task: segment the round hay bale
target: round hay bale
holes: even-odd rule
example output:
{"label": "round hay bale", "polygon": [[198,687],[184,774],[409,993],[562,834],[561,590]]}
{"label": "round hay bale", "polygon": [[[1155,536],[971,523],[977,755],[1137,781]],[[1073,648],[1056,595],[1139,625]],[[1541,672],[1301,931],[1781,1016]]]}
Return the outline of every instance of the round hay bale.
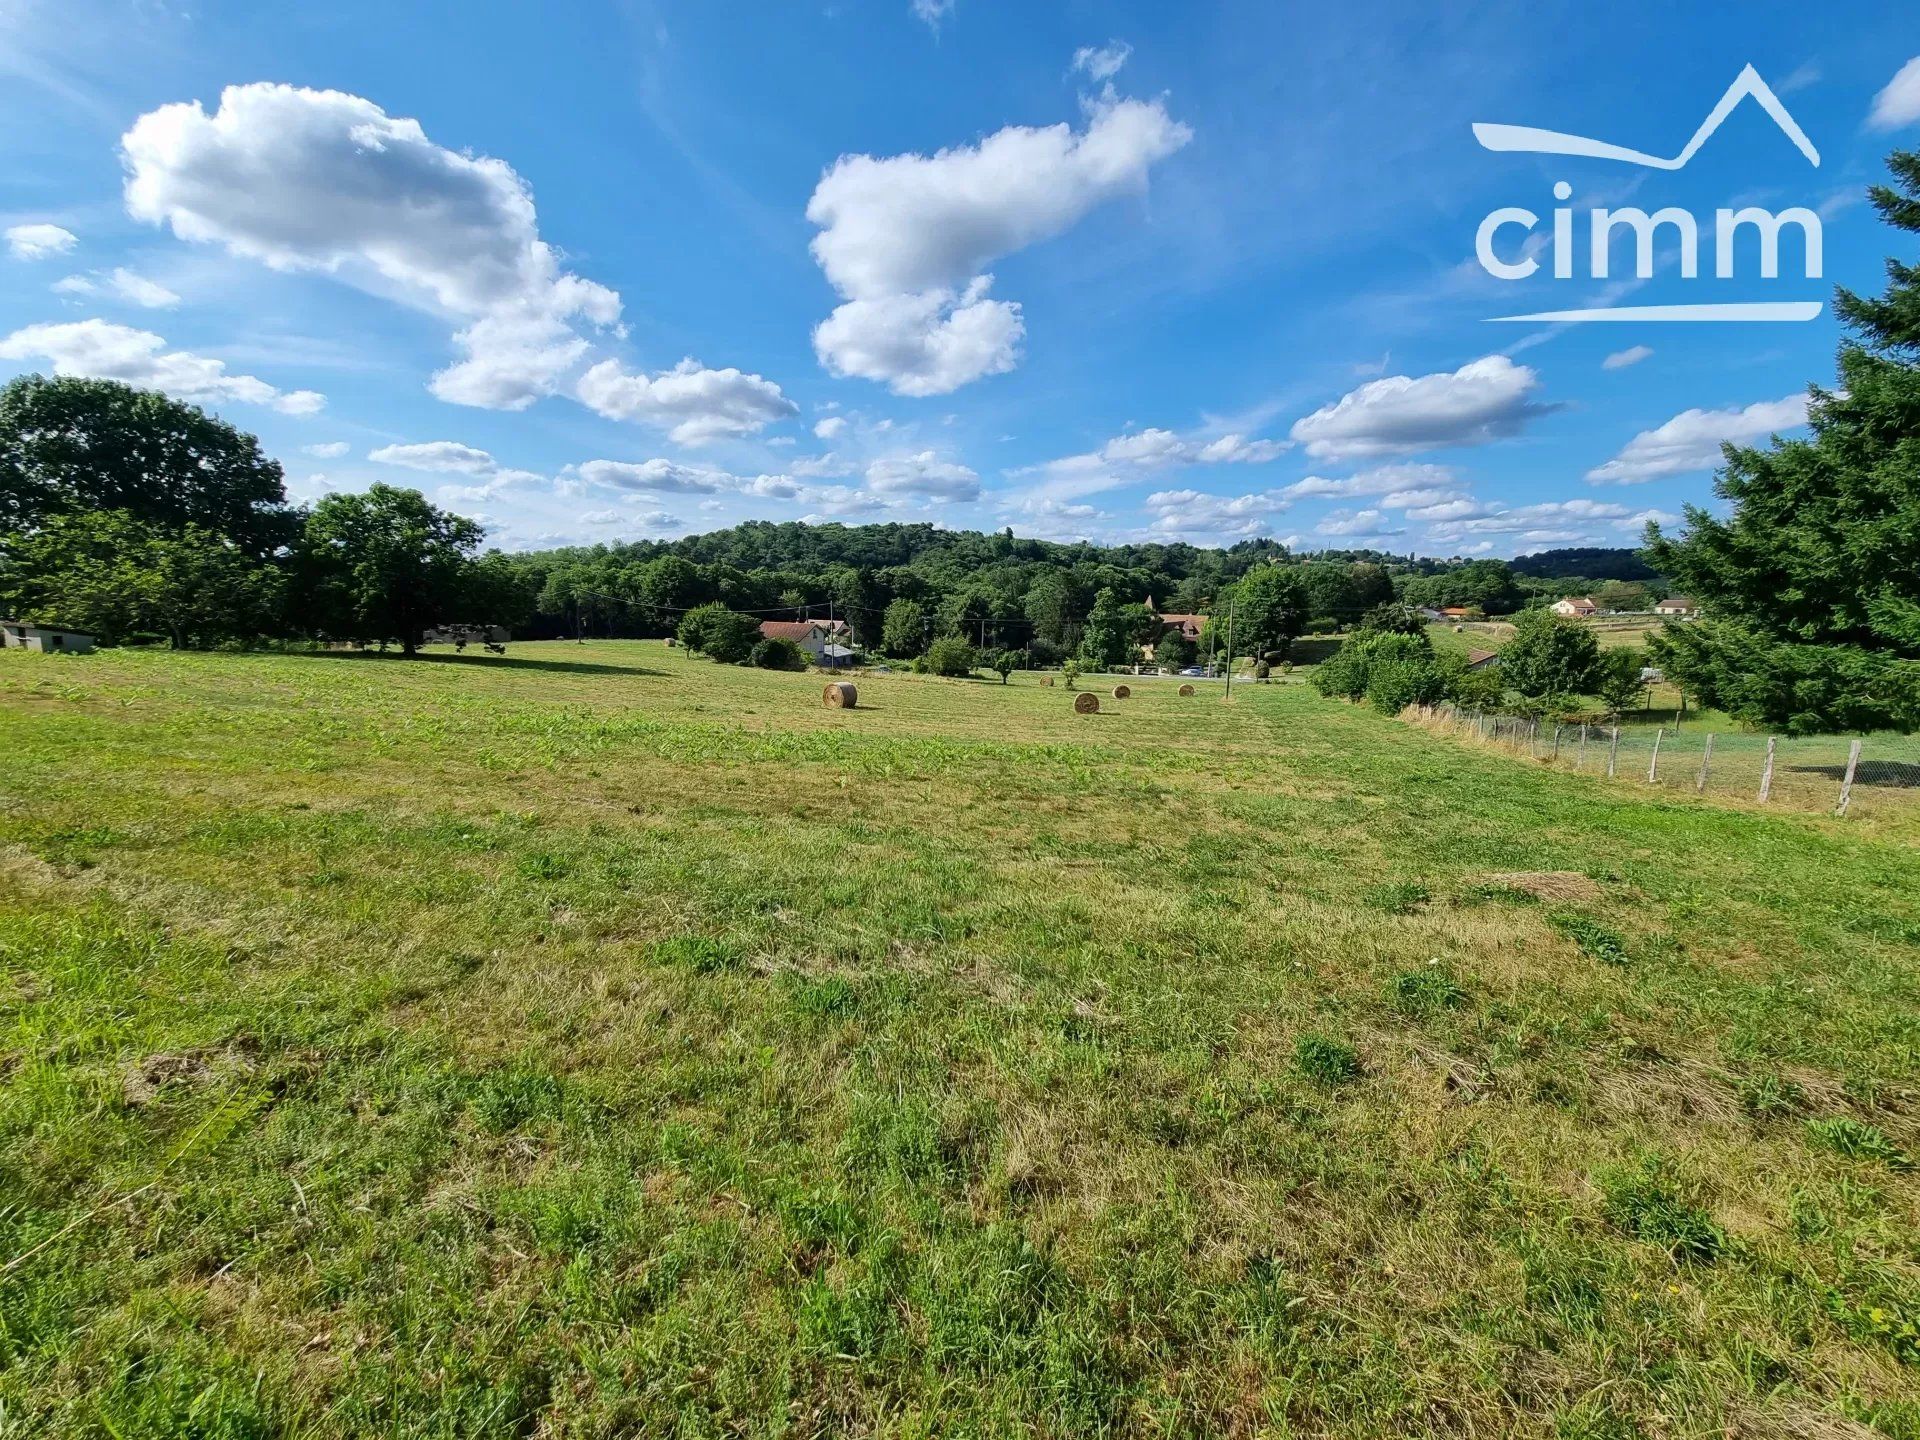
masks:
{"label": "round hay bale", "polygon": [[1113,687],[1112,694],[1114,699],[1124,699],[1129,697],[1130,693],[1130,687],[1125,684],[1120,684]]}
{"label": "round hay bale", "polygon": [[1040,686],[1052,688],[1055,684],[1055,681],[1053,677],[1042,677],[1039,682]]}
{"label": "round hay bale", "polygon": [[826,707],[848,709],[855,708],[857,703],[857,690],[854,684],[847,682],[831,682],[825,686],[823,696]]}
{"label": "round hay bale", "polygon": [[1096,713],[1099,709],[1099,702],[1098,697],[1090,692],[1078,692],[1074,702],[1074,708],[1077,713],[1086,714]]}
{"label": "round hay bale", "polygon": [[1190,697],[1196,694],[1196,687],[1190,683],[1183,683],[1178,690],[1178,694],[1183,697]]}

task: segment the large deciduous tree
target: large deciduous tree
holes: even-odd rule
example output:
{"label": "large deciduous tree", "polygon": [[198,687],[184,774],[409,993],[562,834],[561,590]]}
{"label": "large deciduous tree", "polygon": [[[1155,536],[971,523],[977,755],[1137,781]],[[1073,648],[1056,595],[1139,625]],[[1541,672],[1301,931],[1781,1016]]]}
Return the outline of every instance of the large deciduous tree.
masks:
{"label": "large deciduous tree", "polygon": [[1308,592],[1298,567],[1258,565],[1230,588],[1224,597],[1226,614],[1217,609],[1210,622],[1223,647],[1229,641],[1239,656],[1282,655],[1301,629],[1308,610]]}
{"label": "large deciduous tree", "polygon": [[[1839,289],[1835,307],[1854,334],[1840,348],[1837,387],[1811,390],[1808,439],[1775,440],[1766,449],[1729,447],[1715,489],[1731,508],[1725,520],[1688,506],[1685,535],[1669,539],[1656,524],[1648,527],[1647,558],[1703,609],[1702,622],[1671,626],[1651,642],[1670,678],[1740,719],[1797,733],[1877,727],[1920,728],[1920,267],[1893,258],[1886,295],[1870,299]],[[1888,160],[1895,184],[1872,187],[1870,197],[1883,219],[1907,235],[1920,234],[1920,152],[1896,152]]]}
{"label": "large deciduous tree", "polygon": [[312,628],[327,635],[364,642],[398,640],[406,654],[414,654],[426,627],[449,622],[486,622],[492,617],[472,612],[491,597],[475,556],[485,532],[476,521],[436,509],[418,491],[375,484],[362,494],[330,494],[317,503],[306,523],[297,561],[306,618]]}
{"label": "large deciduous tree", "polygon": [[27,375],[0,387],[0,533],[26,533],[58,516],[121,511],[143,525],[177,531],[190,525],[223,538],[249,557],[261,560],[294,541],[300,518],[286,503],[281,466],[264,455],[256,438],[189,404],[113,381]]}

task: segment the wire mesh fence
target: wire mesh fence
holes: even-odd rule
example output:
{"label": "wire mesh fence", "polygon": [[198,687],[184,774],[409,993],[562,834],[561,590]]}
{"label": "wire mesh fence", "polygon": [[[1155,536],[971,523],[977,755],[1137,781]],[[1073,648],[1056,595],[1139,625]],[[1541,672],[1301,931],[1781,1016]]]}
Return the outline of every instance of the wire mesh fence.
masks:
{"label": "wire mesh fence", "polygon": [[1673,791],[1846,815],[1883,806],[1920,803],[1920,738],[1887,735],[1784,737],[1734,731],[1718,732],[1692,724],[1668,725],[1637,723],[1615,726],[1535,719],[1442,705],[1415,710],[1420,723],[1556,766]]}

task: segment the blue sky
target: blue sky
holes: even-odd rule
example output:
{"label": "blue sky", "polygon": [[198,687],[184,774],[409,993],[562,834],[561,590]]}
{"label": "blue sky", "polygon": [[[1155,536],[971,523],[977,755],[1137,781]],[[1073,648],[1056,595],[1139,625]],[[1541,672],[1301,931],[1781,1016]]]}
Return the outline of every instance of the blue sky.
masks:
{"label": "blue sky", "polygon": [[[838,0],[831,3],[286,6],[1,2],[0,370],[104,374],[171,389],[262,435],[299,499],[382,481],[417,485],[513,548],[678,535],[754,518],[902,519],[1093,540],[1286,538],[1295,545],[1504,556],[1561,544],[1632,544],[1644,517],[1708,500],[1716,446],[1798,424],[1806,381],[1831,379],[1835,322],[1509,324],[1490,316],[1604,306],[1827,300],[1834,282],[1877,290],[1893,239],[1862,199],[1889,148],[1920,145],[1920,21],[1910,5],[1590,6],[990,4],[983,0]],[[1819,153],[1816,168],[1754,98],[1738,105],[1684,169],[1482,148],[1475,122],[1541,127],[1672,157],[1749,63]],[[1685,279],[1674,227],[1656,235],[1651,277],[1635,278],[1630,230],[1614,233],[1608,279],[1593,277],[1586,218],[1593,206],[1680,207],[1700,218],[1700,275]],[[1811,209],[1822,221],[1822,278],[1808,279],[1799,230],[1787,229],[1777,278],[1763,277],[1752,229],[1715,276],[1716,208]],[[1541,262],[1528,279],[1496,280],[1475,257],[1481,219],[1502,206],[1535,211],[1540,229],[1496,232],[1496,259]],[[1553,276],[1555,205],[1573,211],[1572,276]]]}

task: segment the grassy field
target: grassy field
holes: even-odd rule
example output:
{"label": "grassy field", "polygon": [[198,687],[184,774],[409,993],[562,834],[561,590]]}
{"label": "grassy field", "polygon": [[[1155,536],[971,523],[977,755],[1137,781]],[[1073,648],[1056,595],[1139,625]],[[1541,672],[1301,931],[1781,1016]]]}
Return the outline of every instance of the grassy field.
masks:
{"label": "grassy field", "polygon": [[852,713],[823,709],[818,678],[719,668],[652,644],[614,642],[415,662],[332,656],[0,656],[0,1436],[1157,1435],[1920,1436],[1920,972],[1920,821],[1905,812],[1845,821],[1708,807],[1485,754],[1288,684],[1185,699],[1157,682],[1082,718],[1059,688],[872,676]]}

